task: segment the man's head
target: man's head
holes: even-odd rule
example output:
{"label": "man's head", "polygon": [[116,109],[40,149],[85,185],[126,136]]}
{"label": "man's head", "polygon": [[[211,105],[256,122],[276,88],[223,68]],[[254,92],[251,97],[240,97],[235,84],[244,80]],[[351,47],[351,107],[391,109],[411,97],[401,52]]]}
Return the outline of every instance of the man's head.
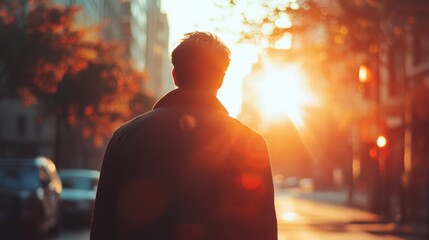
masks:
{"label": "man's head", "polygon": [[184,37],[179,44],[173,51],[171,55],[172,59],[172,63],[174,67],[173,72],[173,77],[176,85],[180,88],[190,88],[213,91],[217,91],[221,87],[225,73],[230,63],[230,51],[226,45],[215,35],[207,32],[192,32],[184,35]]}

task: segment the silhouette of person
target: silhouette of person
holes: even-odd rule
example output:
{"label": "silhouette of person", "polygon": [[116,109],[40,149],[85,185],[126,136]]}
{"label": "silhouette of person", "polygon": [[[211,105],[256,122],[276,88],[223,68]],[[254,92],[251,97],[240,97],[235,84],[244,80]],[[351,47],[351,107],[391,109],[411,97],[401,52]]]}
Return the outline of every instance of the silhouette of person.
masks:
{"label": "silhouette of person", "polygon": [[178,88],[168,93],[157,102],[151,111],[143,114],[122,125],[113,135],[106,150],[102,166],[91,227],[90,238],[94,240],[98,239],[197,240],[268,240],[277,239],[277,223],[274,204],[274,194],[270,161],[265,140],[257,133],[237,120],[229,116],[227,111],[216,97],[217,91],[221,86],[230,61],[230,50],[216,35],[206,32],[187,33],[171,54],[173,67],[172,74],[174,81]]}

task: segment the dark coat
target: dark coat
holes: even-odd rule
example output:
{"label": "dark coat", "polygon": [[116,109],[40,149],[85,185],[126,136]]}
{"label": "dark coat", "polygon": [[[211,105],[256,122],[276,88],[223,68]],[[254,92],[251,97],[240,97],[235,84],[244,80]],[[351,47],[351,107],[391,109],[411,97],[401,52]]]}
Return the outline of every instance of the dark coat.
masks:
{"label": "dark coat", "polygon": [[165,96],[155,105],[153,110],[135,118],[122,126],[115,132],[107,148],[102,167],[90,235],[92,240],[123,239],[168,240],[194,239],[215,240],[268,240],[277,239],[277,224],[274,205],[274,194],[270,164],[265,140],[257,133],[237,120],[230,117],[225,109],[215,96],[177,88]]}

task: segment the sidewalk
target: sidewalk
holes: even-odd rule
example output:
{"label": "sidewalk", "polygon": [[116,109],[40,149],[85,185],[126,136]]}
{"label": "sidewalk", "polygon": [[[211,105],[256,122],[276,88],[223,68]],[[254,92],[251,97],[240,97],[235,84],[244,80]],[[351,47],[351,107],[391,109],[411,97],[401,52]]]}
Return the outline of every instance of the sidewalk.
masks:
{"label": "sidewalk", "polygon": [[420,223],[410,224],[403,224],[385,219],[384,217],[371,213],[364,209],[366,202],[366,196],[361,193],[355,193],[353,200],[353,206],[348,205],[348,194],[347,190],[318,191],[314,192],[304,192],[293,190],[280,190],[275,193],[281,195],[286,194],[292,197],[312,201],[322,202],[327,204],[338,205],[344,207],[356,209],[373,214],[374,218],[362,221],[353,221],[349,223],[349,229],[358,229],[369,233],[378,234],[385,234],[394,235],[402,237],[415,237],[423,239],[429,239],[429,224],[425,225]]}

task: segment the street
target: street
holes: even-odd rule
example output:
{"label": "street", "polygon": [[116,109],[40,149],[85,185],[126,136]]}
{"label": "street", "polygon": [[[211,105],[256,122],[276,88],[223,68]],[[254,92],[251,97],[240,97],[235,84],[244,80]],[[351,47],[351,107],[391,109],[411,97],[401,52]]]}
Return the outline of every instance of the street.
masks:
{"label": "street", "polygon": [[396,236],[391,234],[395,225],[387,223],[381,223],[379,218],[375,215],[367,212],[339,205],[329,204],[314,200],[310,200],[299,198],[299,194],[282,192],[284,193],[277,193],[276,201],[276,205],[279,227],[279,240],[298,240],[325,239],[333,240],[337,239],[360,240],[366,240],[389,239],[393,240],[408,239],[412,240],[427,239],[414,236]]}
{"label": "street", "polygon": [[[420,240],[427,239],[423,236],[418,236],[415,234],[393,234],[395,226],[390,223],[382,223],[376,215],[363,211],[335,204],[324,203],[315,199],[305,199],[300,197],[300,193],[292,192],[277,192],[276,197],[276,205],[279,227],[279,240],[310,240],[314,239],[327,240],[343,239],[352,240],[378,240],[382,239],[387,240]],[[64,229],[63,233],[59,236],[50,238],[50,240],[85,240],[89,238],[89,229]]]}
{"label": "street", "polygon": [[49,240],[85,240],[89,239],[89,229],[87,228],[83,229],[64,229],[60,236],[54,237],[49,238]]}

